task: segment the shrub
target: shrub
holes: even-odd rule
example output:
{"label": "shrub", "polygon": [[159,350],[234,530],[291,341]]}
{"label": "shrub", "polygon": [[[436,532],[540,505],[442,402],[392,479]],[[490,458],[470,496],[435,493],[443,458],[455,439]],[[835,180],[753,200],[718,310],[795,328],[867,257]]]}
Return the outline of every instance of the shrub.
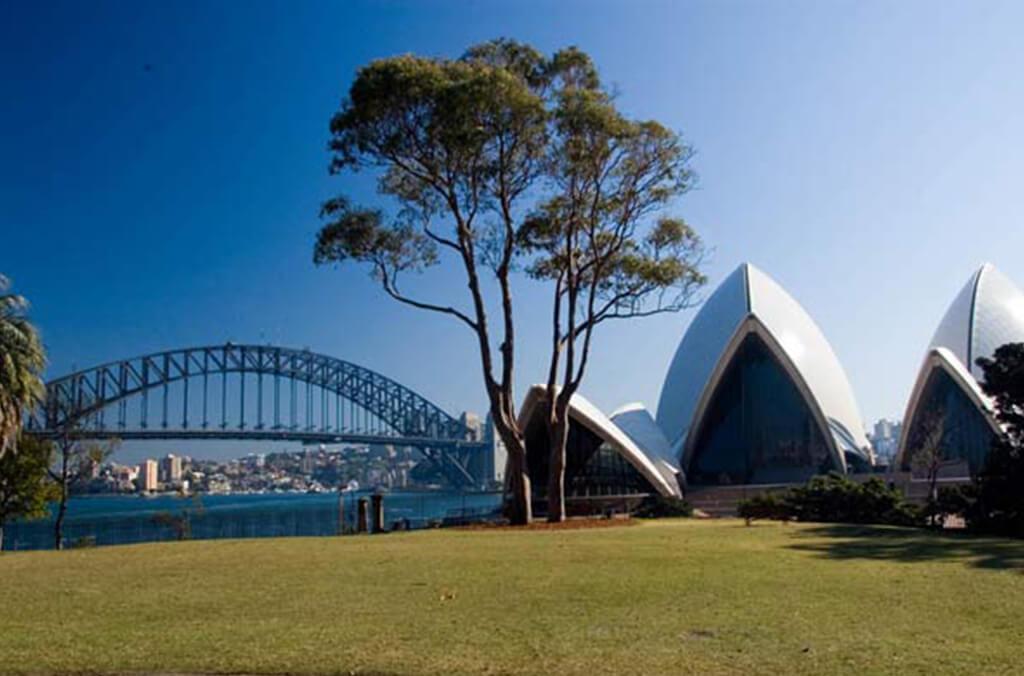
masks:
{"label": "shrub", "polygon": [[781,493],[760,495],[740,503],[738,514],[749,522],[755,519],[789,520],[870,524],[919,525],[921,521],[916,509],[906,502],[898,490],[888,487],[878,477],[873,477],[862,483],[856,482],[840,474],[831,473],[824,476],[816,476],[803,486],[791,488]]}
{"label": "shrub", "polygon": [[793,509],[786,499],[786,496],[775,493],[762,493],[741,501],[738,506],[738,515],[745,520],[748,526],[752,521],[763,519],[787,521],[793,519]]}
{"label": "shrub", "polygon": [[74,540],[71,544],[71,548],[76,549],[86,549],[95,547],[97,543],[95,536],[89,535],[85,536],[82,536]]}
{"label": "shrub", "polygon": [[683,499],[658,495],[650,495],[644,499],[634,512],[634,516],[640,518],[661,518],[690,517],[693,513],[693,507]]}
{"label": "shrub", "polygon": [[825,476],[814,477],[804,486],[791,489],[788,499],[794,510],[794,516],[801,521],[833,522],[873,524],[914,525],[919,524],[919,517],[914,507],[906,502],[898,489],[887,487],[881,479],[874,476],[861,484],[837,473],[831,473]]}

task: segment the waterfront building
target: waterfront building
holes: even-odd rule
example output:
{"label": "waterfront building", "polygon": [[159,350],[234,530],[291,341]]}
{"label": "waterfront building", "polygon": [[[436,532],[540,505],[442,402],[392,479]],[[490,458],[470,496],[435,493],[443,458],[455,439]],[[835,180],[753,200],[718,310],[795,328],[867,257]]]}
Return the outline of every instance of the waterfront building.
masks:
{"label": "waterfront building", "polygon": [[1024,293],[1009,279],[990,264],[985,264],[974,273],[953,301],[940,323],[928,347],[908,402],[895,465],[903,471],[914,471],[914,456],[928,445],[937,444],[946,463],[942,473],[948,476],[974,474],[983,467],[994,434],[1000,433],[991,401],[980,388],[984,375],[977,361],[980,357],[990,358],[998,347],[1010,342],[1024,342]]}
{"label": "waterfront building", "polygon": [[891,439],[893,423],[885,419],[880,419],[874,424],[873,431],[873,439]]}
{"label": "waterfront building", "polygon": [[175,484],[181,481],[182,477],[182,458],[173,454],[169,454],[160,460],[159,471],[159,480],[165,483],[171,484]]}
{"label": "waterfront building", "polygon": [[302,452],[302,457],[300,465],[301,467],[301,472],[306,475],[312,475],[316,468],[316,458],[312,450],[307,449]]}
{"label": "waterfront building", "polygon": [[459,421],[468,430],[468,435],[467,440],[477,442],[482,441],[484,437],[484,426],[479,415],[465,410],[460,416]]}
{"label": "waterfront building", "polygon": [[482,476],[485,484],[504,482],[507,459],[507,451],[503,442],[496,432],[491,414],[488,413],[485,420],[484,429],[484,440],[487,444],[484,462],[485,468]]}
{"label": "waterfront building", "polygon": [[751,264],[743,264],[724,280],[699,311],[683,337],[663,383],[656,421],[669,443],[671,458],[677,458],[689,484],[755,484],[800,482],[826,471],[850,472],[867,470],[874,461],[852,389],[833,349],[808,313],[773,279]]}
{"label": "waterfront building", "polygon": [[138,471],[136,467],[126,466],[115,464],[112,467],[112,473],[114,477],[116,490],[121,491],[129,492],[135,487],[138,476]]}
{"label": "waterfront building", "polygon": [[885,459],[887,465],[897,453],[899,440],[901,429],[901,423],[885,419],[880,419],[873,425],[873,430],[869,437],[871,443],[876,455],[880,459]]}
{"label": "waterfront building", "polygon": [[139,465],[137,478],[138,490],[142,492],[149,492],[156,491],[159,485],[158,480],[158,464],[156,460],[150,459],[145,459]]}

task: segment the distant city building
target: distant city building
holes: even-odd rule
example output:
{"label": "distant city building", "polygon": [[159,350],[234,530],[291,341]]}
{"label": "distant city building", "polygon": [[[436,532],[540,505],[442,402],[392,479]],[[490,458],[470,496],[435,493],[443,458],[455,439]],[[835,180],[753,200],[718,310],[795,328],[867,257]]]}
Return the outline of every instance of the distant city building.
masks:
{"label": "distant city building", "polygon": [[368,453],[369,457],[374,460],[392,460],[397,456],[397,452],[392,444],[372,444],[369,446]]}
{"label": "distant city building", "polygon": [[169,454],[160,461],[159,474],[159,480],[165,483],[175,484],[181,481],[182,477],[182,458],[173,454]]}
{"label": "distant city building", "polygon": [[489,412],[486,417],[483,434],[483,439],[487,444],[484,479],[487,482],[504,483],[507,458],[507,451],[503,442],[496,432],[491,416]]}
{"label": "distant city building", "polygon": [[312,474],[316,467],[316,457],[312,450],[304,450],[301,463],[301,470],[303,474]]}
{"label": "distant city building", "polygon": [[138,490],[144,492],[149,492],[156,491],[159,485],[158,478],[158,464],[156,460],[150,459],[146,459],[141,462],[138,469],[137,482]]}
{"label": "distant city building", "polygon": [[114,464],[111,468],[111,473],[113,477],[115,485],[114,487],[116,491],[120,491],[129,492],[135,488],[138,472],[137,468],[129,466],[125,466]]}
{"label": "distant city building", "polygon": [[459,418],[460,422],[469,432],[468,440],[473,441],[483,441],[485,431],[483,422],[478,414],[472,412],[464,411]]}
{"label": "distant city building", "polygon": [[888,465],[897,452],[902,425],[898,422],[880,418],[873,426],[873,431],[869,434],[869,438],[879,460]]}

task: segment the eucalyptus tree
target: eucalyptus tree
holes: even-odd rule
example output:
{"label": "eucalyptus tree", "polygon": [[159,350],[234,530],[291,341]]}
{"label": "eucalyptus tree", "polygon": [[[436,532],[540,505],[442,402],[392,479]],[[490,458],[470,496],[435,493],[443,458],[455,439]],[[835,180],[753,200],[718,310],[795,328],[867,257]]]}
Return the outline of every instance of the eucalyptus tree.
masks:
{"label": "eucalyptus tree", "polygon": [[676,133],[654,121],[632,121],[616,108],[613,97],[603,88],[591,58],[574,48],[555,54],[551,66],[553,95],[547,166],[551,194],[526,218],[518,233],[524,252],[531,257],[527,270],[531,276],[550,282],[552,297],[550,350],[546,386],[546,405],[550,450],[548,498],[548,520],[559,521],[565,519],[564,484],[571,398],[578,391],[586,372],[595,328],[605,322],[679,311],[692,305],[705,279],[700,270],[704,252],[700,238],[685,221],[666,213],[676,199],[691,188],[696,178],[689,166],[692,152]]}
{"label": "eucalyptus tree", "polygon": [[[532,516],[524,434],[518,423],[514,394],[516,336],[512,276],[519,269],[552,284],[552,355],[549,376],[548,401],[556,471],[549,496],[551,517],[564,518],[563,481],[568,402],[583,378],[595,327],[606,321],[685,308],[703,279],[699,272],[700,240],[682,220],[664,217],[662,210],[691,186],[690,151],[677,135],[657,123],[632,121],[619,112],[587,55],[572,47],[546,57],[530,46],[505,39],[473,46],[459,59],[401,56],[374,61],[359,70],[345,100],[330,122],[331,173],[369,169],[376,172],[378,193],[392,208],[358,206],[342,195],[325,201],[314,256],[317,265],[350,260],[367,264],[386,294],[404,304],[450,317],[473,332],[494,427],[508,451],[507,479],[514,523],[526,523]],[[467,290],[461,300],[424,298],[403,283],[407,275],[443,263],[453,264],[463,274]]]}
{"label": "eucalyptus tree", "polygon": [[10,284],[7,278],[0,274],[0,456],[15,445],[21,425],[23,412],[40,401],[44,393],[44,388],[41,375],[45,365],[45,354],[38,332],[27,316],[28,303],[24,297],[10,292]]}

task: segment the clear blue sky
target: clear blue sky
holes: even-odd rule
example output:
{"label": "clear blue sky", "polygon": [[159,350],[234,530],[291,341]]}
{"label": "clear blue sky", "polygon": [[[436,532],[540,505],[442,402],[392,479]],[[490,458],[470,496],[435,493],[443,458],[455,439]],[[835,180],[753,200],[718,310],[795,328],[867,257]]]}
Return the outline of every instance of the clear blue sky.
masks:
{"label": "clear blue sky", "polygon": [[[367,199],[366,186],[327,176],[326,125],[359,64],[403,52],[455,56],[471,43],[505,35],[549,51],[574,43],[592,54],[631,115],[655,118],[683,132],[695,147],[701,185],[679,207],[715,251],[707,270],[713,285],[743,260],[751,260],[781,282],[815,317],[846,366],[866,420],[900,416],[924,349],[945,308],[976,266],[987,259],[1024,284],[1024,76],[1024,4],[990,2],[561,2],[190,3],[7,2],[0,4],[0,230],[0,267],[31,300],[51,356],[50,375],[125,356],[193,344],[260,341],[310,348],[372,367],[414,388],[451,411],[484,409],[477,359],[469,334],[447,320],[390,303],[360,269],[317,269],[310,263],[318,203],[329,194],[347,190]],[[665,369],[692,313],[609,327],[600,337],[584,392],[606,410],[633,399],[656,405]],[[542,377],[544,299],[528,287],[521,292],[520,384]],[[423,294],[444,293],[453,278],[435,274],[421,281]]]}

